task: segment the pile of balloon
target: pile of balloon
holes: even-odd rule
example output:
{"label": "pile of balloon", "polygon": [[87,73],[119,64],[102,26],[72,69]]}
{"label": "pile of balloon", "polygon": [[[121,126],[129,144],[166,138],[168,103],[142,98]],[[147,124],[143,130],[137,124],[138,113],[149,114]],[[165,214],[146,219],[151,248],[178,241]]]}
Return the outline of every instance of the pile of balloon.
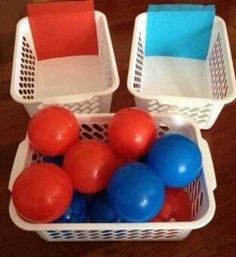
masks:
{"label": "pile of balloon", "polygon": [[192,219],[191,213],[192,203],[185,189],[191,182],[199,176],[202,168],[202,159],[200,150],[195,142],[183,135],[176,133],[168,133],[163,136],[157,136],[158,128],[151,115],[139,108],[126,108],[119,111],[112,117],[108,125],[108,144],[96,139],[80,139],[80,125],[73,114],[65,108],[57,106],[48,106],[36,113],[29,122],[28,129],[28,135],[32,148],[43,155],[41,162],[32,164],[20,172],[14,183],[12,193],[13,203],[19,216],[26,221],[34,223],[69,223],[92,222],[100,223],[119,222],[157,222],[188,221]]}

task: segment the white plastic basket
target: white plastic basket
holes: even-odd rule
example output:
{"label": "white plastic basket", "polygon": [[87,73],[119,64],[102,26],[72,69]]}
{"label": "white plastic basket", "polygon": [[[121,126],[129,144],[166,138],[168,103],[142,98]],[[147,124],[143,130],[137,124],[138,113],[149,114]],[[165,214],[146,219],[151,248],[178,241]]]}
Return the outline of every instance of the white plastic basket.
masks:
{"label": "white plastic basket", "polygon": [[106,17],[102,12],[95,11],[95,16],[99,51],[99,55],[86,55],[50,59],[48,60],[38,61],[35,50],[28,18],[24,18],[20,20],[17,26],[11,85],[10,93],[14,100],[24,105],[30,117],[40,108],[49,104],[61,104],[75,112],[82,113],[109,112],[111,104],[112,94],[117,88],[119,84],[119,78],[114,54],[108,27]]}
{"label": "white plastic basket", "polygon": [[220,17],[216,16],[214,22],[210,43],[208,54],[206,61],[183,58],[155,56],[156,57],[145,57],[144,53],[146,32],[146,25],[147,13],[142,13],[136,17],[133,37],[128,78],[127,82],[129,91],[135,96],[135,105],[151,112],[161,112],[182,113],[191,116],[198,124],[201,129],[208,129],[212,127],[225,104],[234,100],[236,96],[236,87],[235,78],[231,54],[225,22]]}
{"label": "white plastic basket", "polygon": [[[191,120],[184,116],[173,114],[159,114],[153,116],[156,122],[158,134],[162,135],[168,132],[179,132],[191,138],[196,141],[200,148],[203,156],[203,170],[200,176],[185,188],[192,201],[192,213],[193,221],[187,222],[171,222],[123,223],[92,223],[60,224],[55,223],[47,224],[35,224],[29,223],[23,220],[18,216],[11,199],[10,203],[9,211],[12,221],[20,228],[24,230],[37,232],[39,236],[48,241],[98,241],[102,240],[106,241],[113,240],[181,240],[188,236],[191,230],[205,226],[213,218],[215,211],[215,201],[213,192],[216,187],[216,180],[212,160],[207,142],[201,136],[200,131],[196,124]],[[93,138],[107,142],[107,125],[113,114],[82,114],[76,116],[81,125],[81,138]],[[12,186],[18,174],[26,167],[35,162],[41,162],[42,156],[38,153],[34,151],[30,145],[27,137],[19,146],[16,155],[11,174],[9,185],[9,190],[12,191]]]}

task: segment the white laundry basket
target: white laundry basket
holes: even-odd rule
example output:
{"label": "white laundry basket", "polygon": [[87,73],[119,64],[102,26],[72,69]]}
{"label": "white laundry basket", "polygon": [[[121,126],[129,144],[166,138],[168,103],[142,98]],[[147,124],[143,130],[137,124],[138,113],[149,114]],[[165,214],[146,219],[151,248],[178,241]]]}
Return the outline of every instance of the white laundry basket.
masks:
{"label": "white laundry basket", "polygon": [[208,129],[212,127],[225,104],[234,100],[236,96],[236,89],[235,78],[232,60],[225,23],[220,17],[216,16],[214,22],[210,43],[208,54],[206,61],[183,58],[169,57],[160,56],[148,57],[144,55],[146,31],[146,24],[147,14],[143,13],[137,16],[135,23],[131,53],[128,78],[127,82],[129,91],[135,96],[135,102],[137,106],[151,112],[170,112],[186,114],[194,118],[201,129]]}
{"label": "white laundry basket", "polygon": [[24,18],[18,23],[16,34],[11,86],[11,95],[15,101],[23,104],[31,117],[38,109],[49,104],[61,104],[75,112],[82,113],[109,112],[111,104],[112,94],[117,88],[119,84],[119,78],[114,54],[108,27],[105,15],[95,10],[95,16],[99,51],[98,55],[86,55],[50,59],[41,61],[37,60],[35,49],[28,18]]}
{"label": "white laundry basket", "polygon": [[[29,223],[21,219],[17,214],[11,199],[10,203],[9,210],[12,221],[20,228],[24,230],[37,232],[42,238],[48,241],[81,241],[142,240],[181,240],[188,236],[191,230],[205,226],[213,218],[215,211],[215,204],[214,191],[216,187],[216,180],[212,160],[208,146],[205,140],[201,137],[200,130],[194,122],[185,116],[174,114],[158,114],[153,116],[156,122],[158,134],[161,136],[167,132],[176,132],[181,133],[196,141],[200,148],[203,158],[203,170],[200,176],[185,188],[192,201],[192,213],[193,221],[183,222],[157,222],[135,223],[88,223],[66,224],[50,223],[52,224],[35,224]],[[107,131],[108,123],[113,114],[76,114],[77,119],[81,125],[81,130],[80,132],[81,138],[93,138],[107,142]],[[21,171],[32,163],[41,162],[43,157],[33,150],[27,137],[19,146],[16,155],[11,174],[9,185],[9,190],[12,191],[12,186],[16,178]]]}

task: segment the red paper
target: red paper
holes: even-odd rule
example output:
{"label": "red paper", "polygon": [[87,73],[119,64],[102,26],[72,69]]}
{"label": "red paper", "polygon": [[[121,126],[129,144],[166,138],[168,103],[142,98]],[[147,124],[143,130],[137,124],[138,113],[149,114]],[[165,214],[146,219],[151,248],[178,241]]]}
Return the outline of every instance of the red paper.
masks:
{"label": "red paper", "polygon": [[80,1],[58,2],[31,4],[27,5],[27,11],[37,56],[39,60],[61,57],[80,55],[98,55],[98,48],[96,28],[94,8],[93,1],[89,0],[90,1]]}

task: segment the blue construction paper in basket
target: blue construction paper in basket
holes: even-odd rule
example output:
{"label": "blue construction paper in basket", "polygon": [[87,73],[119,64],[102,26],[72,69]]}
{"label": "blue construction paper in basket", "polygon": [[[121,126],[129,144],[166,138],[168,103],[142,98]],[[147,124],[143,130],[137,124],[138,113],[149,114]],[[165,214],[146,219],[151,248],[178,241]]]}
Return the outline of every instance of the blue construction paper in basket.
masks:
{"label": "blue construction paper in basket", "polygon": [[145,55],[148,56],[166,56],[181,57],[205,60],[207,56],[215,13],[215,6],[213,5],[180,4],[162,4],[158,5],[148,5],[147,20],[146,34]]}

